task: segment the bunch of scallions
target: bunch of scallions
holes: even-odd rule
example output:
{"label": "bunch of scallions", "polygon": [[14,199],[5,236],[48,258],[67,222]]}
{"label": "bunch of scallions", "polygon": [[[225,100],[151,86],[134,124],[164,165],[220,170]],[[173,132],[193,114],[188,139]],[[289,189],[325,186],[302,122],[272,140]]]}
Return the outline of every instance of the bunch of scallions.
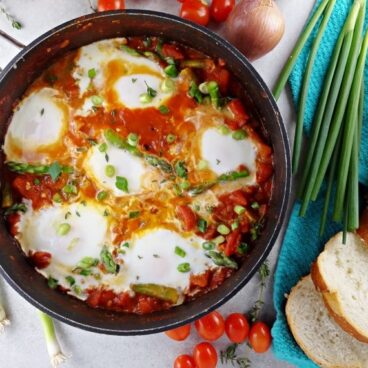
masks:
{"label": "bunch of scallions", "polygon": [[298,56],[314,29],[317,28],[307,60],[299,98],[292,164],[294,174],[301,172],[301,181],[298,190],[298,195],[301,202],[300,216],[304,216],[311,201],[315,201],[324,182],[326,183],[325,203],[321,218],[320,235],[324,233],[330,203],[333,203],[332,220],[343,224],[345,241],[347,231],[353,231],[359,227],[359,156],[363,118],[364,92],[364,70],[368,44],[368,34],[363,34],[366,6],[366,0],[354,0],[334,48],[323,83],[322,91],[319,97],[311,131],[306,147],[306,158],[301,161],[303,125],[310,80],[320,43],[325,31],[337,0],[322,0],[315,11],[299,38],[292,53],[282,71],[273,92],[274,96],[278,99],[297,60]]}

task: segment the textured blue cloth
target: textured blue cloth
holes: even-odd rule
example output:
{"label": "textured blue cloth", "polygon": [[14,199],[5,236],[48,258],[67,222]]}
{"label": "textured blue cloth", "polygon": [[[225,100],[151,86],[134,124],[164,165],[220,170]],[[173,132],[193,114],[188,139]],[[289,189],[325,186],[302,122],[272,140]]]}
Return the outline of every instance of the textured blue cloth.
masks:
{"label": "textured blue cloth", "polygon": [[[310,361],[297,345],[292,336],[287,325],[285,314],[285,294],[289,293],[291,289],[302,277],[310,272],[310,265],[315,260],[322,249],[326,240],[340,229],[336,224],[331,222],[327,224],[325,238],[320,240],[319,235],[320,216],[323,206],[324,193],[322,192],[318,200],[312,204],[308,210],[307,215],[303,218],[298,217],[300,205],[296,203],[293,209],[279,258],[274,280],[274,303],[277,314],[277,319],[272,329],[274,354],[281,360],[285,360],[301,368],[314,368],[318,366]],[[321,43],[312,75],[304,122],[305,131],[309,135],[310,128],[326,70],[335,44],[346,17],[352,4],[352,0],[337,0],[334,10]],[[307,59],[312,42],[313,35],[306,45],[299,58],[290,78],[290,84],[294,101],[297,107],[298,98]],[[362,138],[360,166],[360,180],[363,184],[368,182],[368,124],[364,123]],[[364,122],[366,121],[367,105],[367,89],[366,87],[365,101]],[[365,76],[365,83],[367,83],[368,71],[366,67]]]}

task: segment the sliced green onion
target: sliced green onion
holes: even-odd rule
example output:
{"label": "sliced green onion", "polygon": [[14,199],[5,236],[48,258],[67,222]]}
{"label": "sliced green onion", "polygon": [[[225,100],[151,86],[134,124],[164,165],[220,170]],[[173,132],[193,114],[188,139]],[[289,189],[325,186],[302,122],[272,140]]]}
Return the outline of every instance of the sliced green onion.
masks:
{"label": "sliced green onion", "polygon": [[116,182],[115,184],[118,189],[127,193],[129,192],[128,187],[128,181],[125,177],[117,176],[116,178]]}
{"label": "sliced green onion", "polygon": [[159,110],[161,114],[165,115],[169,113],[170,111],[170,109],[166,106],[165,105],[161,105],[160,107],[159,105]]}
{"label": "sliced green onion", "polygon": [[151,102],[153,99],[148,93],[144,93],[139,96],[139,99],[142,104],[146,104]]}
{"label": "sliced green onion", "polygon": [[91,96],[91,101],[93,105],[97,107],[102,105],[103,103],[103,98],[99,96],[95,95]]}
{"label": "sliced green onion", "polygon": [[160,88],[162,92],[167,93],[173,92],[175,89],[175,82],[169,78],[165,78],[161,84]]}
{"label": "sliced green onion", "polygon": [[198,103],[202,103],[203,99],[203,95],[202,94],[198,88],[197,84],[193,81],[192,81],[190,85],[189,91],[188,92],[189,96],[195,99]]}
{"label": "sliced green onion", "polygon": [[241,242],[237,249],[237,252],[242,255],[246,254],[249,250],[249,247],[247,243],[242,242],[242,244]]}
{"label": "sliced green onion", "polygon": [[106,143],[102,143],[98,148],[101,153],[105,153],[107,151],[108,147],[108,146]]}
{"label": "sliced green onion", "polygon": [[217,108],[218,107],[220,106],[220,97],[221,99],[219,87],[216,81],[210,81],[207,86],[211,101],[212,105]]}
{"label": "sliced green onion", "polygon": [[186,253],[181,247],[177,246],[175,248],[175,254],[183,258],[186,256]]}
{"label": "sliced green onion", "polygon": [[217,245],[220,245],[221,244],[225,241],[225,237],[221,235],[219,236],[214,239],[213,238],[213,242]]}
{"label": "sliced green onion", "polygon": [[217,231],[222,235],[228,235],[230,233],[230,229],[225,225],[224,224],[220,224],[217,228]]}
{"label": "sliced green onion", "polygon": [[55,329],[53,321],[49,316],[42,312],[38,311],[41,321],[47,346],[47,350],[50,358],[51,366],[54,367],[58,366],[66,360],[66,356],[64,355],[62,351],[56,335],[55,333]]}
{"label": "sliced green onion", "polygon": [[78,192],[78,187],[77,189],[76,185],[72,184],[68,184],[63,187],[62,191],[67,194],[72,194],[76,195]]}
{"label": "sliced green onion", "polygon": [[106,165],[105,170],[105,174],[106,176],[111,178],[112,177],[115,175],[116,171],[114,166],[109,164],[110,165]]}
{"label": "sliced green onion", "polygon": [[59,225],[57,230],[57,234],[60,236],[64,236],[68,234],[71,229],[71,225],[67,223],[63,223]]}
{"label": "sliced green onion", "polygon": [[172,143],[175,142],[176,138],[177,137],[173,134],[168,134],[166,138],[166,140],[168,143]]}
{"label": "sliced green onion", "polygon": [[88,70],[88,76],[91,80],[92,79],[96,77],[96,70],[93,68],[92,68]]}
{"label": "sliced green onion", "polygon": [[197,166],[198,170],[204,170],[208,168],[208,162],[205,160],[201,160],[199,161]]}
{"label": "sliced green onion", "polygon": [[198,220],[197,225],[198,229],[201,233],[205,233],[207,229],[207,221],[201,218],[199,219]]}
{"label": "sliced green onion", "polygon": [[48,287],[52,289],[56,289],[58,286],[58,280],[50,276],[49,276],[47,280]]}
{"label": "sliced green onion", "polygon": [[246,138],[247,137],[247,133],[243,130],[238,130],[236,131],[232,134],[232,138],[236,140],[242,140]]}
{"label": "sliced green onion", "polygon": [[239,227],[239,222],[240,221],[236,220],[231,224],[231,229],[234,230],[238,229]]}
{"label": "sliced green onion", "polygon": [[230,134],[231,131],[230,128],[225,125],[221,125],[217,127],[217,129],[222,135],[226,135]]}
{"label": "sliced green onion", "polygon": [[125,45],[121,45],[120,48],[124,51],[133,56],[141,56],[141,54],[136,50],[130,47]]}
{"label": "sliced green onion", "polygon": [[215,247],[216,246],[214,242],[210,241],[207,241],[202,244],[202,248],[205,250],[213,250]]}
{"label": "sliced green onion", "polygon": [[191,269],[190,264],[188,263],[182,263],[177,266],[177,270],[182,273],[186,273],[190,271]]}
{"label": "sliced green onion", "polygon": [[330,0],[324,0],[318,7],[309,21],[307,25],[301,34],[293,50],[279,77],[273,90],[273,94],[276,100],[280,97],[281,93],[285,86],[292,70],[294,66],[298,59],[298,57],[315,26],[324,11]]}
{"label": "sliced green onion", "polygon": [[133,133],[129,133],[127,139],[128,144],[130,144],[132,146],[136,147],[139,141],[139,136],[137,134]]}
{"label": "sliced green onion", "polygon": [[179,184],[181,188],[181,189],[186,190],[190,188],[190,182],[186,180],[183,181]]}
{"label": "sliced green onion", "polygon": [[258,202],[253,202],[251,205],[252,208],[255,209],[259,209],[260,207],[260,206]]}
{"label": "sliced green onion", "polygon": [[175,65],[176,64],[171,64],[164,68],[164,70],[165,74],[169,76],[169,77],[173,77],[173,78],[177,77],[178,73],[178,71]]}

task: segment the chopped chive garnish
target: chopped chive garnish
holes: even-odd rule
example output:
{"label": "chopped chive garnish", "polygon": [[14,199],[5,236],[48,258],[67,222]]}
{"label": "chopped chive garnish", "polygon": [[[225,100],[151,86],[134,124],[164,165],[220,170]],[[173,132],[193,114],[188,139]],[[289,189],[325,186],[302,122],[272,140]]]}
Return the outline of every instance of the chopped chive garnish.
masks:
{"label": "chopped chive garnish", "polygon": [[106,191],[100,191],[99,193],[98,191],[97,198],[100,202],[101,201],[107,198],[108,194]]}
{"label": "chopped chive garnish", "polygon": [[239,246],[238,245],[237,252],[242,255],[243,255],[247,253],[249,249],[249,247],[247,243],[242,242]]}
{"label": "chopped chive garnish", "polygon": [[127,139],[128,144],[129,144],[134,147],[136,147],[139,141],[139,136],[137,134],[133,133],[129,133]]}
{"label": "chopped chive garnish", "polygon": [[179,184],[181,189],[186,190],[190,188],[190,182],[186,180],[183,181]]}
{"label": "chopped chive garnish", "polygon": [[63,190],[64,193],[68,194],[72,194],[76,195],[78,192],[78,191],[77,187],[73,184],[68,184],[64,186],[62,190]]}
{"label": "chopped chive garnish", "polygon": [[120,48],[124,51],[133,56],[141,56],[141,54],[136,50],[130,47],[125,45],[121,45]]}
{"label": "chopped chive garnish", "polygon": [[183,258],[187,255],[186,254],[185,249],[184,251],[181,247],[177,246],[175,248],[175,254]]}
{"label": "chopped chive garnish", "polygon": [[75,281],[74,277],[70,276],[65,277],[66,280],[70,286],[73,286],[74,285],[76,281]]}
{"label": "chopped chive garnish", "polygon": [[191,267],[190,269],[190,264],[188,263],[182,263],[177,266],[177,270],[182,273],[186,273],[190,271]]}
{"label": "chopped chive garnish", "polygon": [[187,170],[184,162],[182,161],[178,161],[175,165],[175,171],[177,175],[181,178],[187,178]]}
{"label": "chopped chive garnish", "polygon": [[201,160],[199,161],[197,166],[198,170],[204,170],[208,168],[208,162],[205,160]]}
{"label": "chopped chive garnish", "polygon": [[98,148],[101,153],[105,153],[107,151],[108,147],[108,146],[106,143],[102,143]]}
{"label": "chopped chive garnish", "polygon": [[132,219],[139,217],[140,213],[140,211],[132,211],[130,212],[129,213],[129,218]]}
{"label": "chopped chive garnish", "polygon": [[213,238],[213,242],[217,245],[220,245],[221,244],[225,241],[225,237],[221,235],[219,236],[214,239]]}
{"label": "chopped chive garnish", "polygon": [[230,233],[230,229],[225,225],[224,224],[220,224],[217,228],[217,231],[222,235],[228,235]]}
{"label": "chopped chive garnish", "polygon": [[160,113],[164,115],[169,113],[170,111],[170,110],[167,106],[163,105],[159,106],[159,109]]}
{"label": "chopped chive garnish", "polygon": [[116,178],[116,182],[115,184],[117,188],[127,193],[129,192],[128,187],[128,181],[125,177],[117,176]]}
{"label": "chopped chive garnish", "polygon": [[50,275],[47,281],[48,285],[51,289],[56,289],[56,288],[58,285],[58,280],[57,280],[52,277]]}
{"label": "chopped chive garnish", "polygon": [[111,178],[112,177],[115,175],[116,171],[114,166],[109,164],[110,165],[106,165],[105,170],[105,174],[106,176]]}
{"label": "chopped chive garnish", "polygon": [[243,214],[245,211],[245,207],[244,207],[240,205],[236,205],[234,208],[234,212],[239,215]]}
{"label": "chopped chive garnish", "polygon": [[217,130],[221,133],[219,134],[226,135],[230,134],[231,130],[230,132],[230,128],[225,125],[221,125],[217,127]]}
{"label": "chopped chive garnish", "polygon": [[169,78],[165,78],[162,83],[160,87],[162,92],[167,93],[173,92],[175,88],[175,84],[174,81]]}
{"label": "chopped chive garnish", "polygon": [[96,77],[96,70],[93,68],[92,68],[88,70],[88,76],[91,80],[92,79]]}
{"label": "chopped chive garnish", "polygon": [[173,134],[168,134],[166,138],[166,140],[168,143],[172,143],[176,140],[176,136]]}
{"label": "chopped chive garnish", "polygon": [[202,103],[203,99],[203,95],[202,94],[198,88],[197,84],[195,82],[191,82],[190,87],[188,92],[189,96],[195,99],[198,103]]}
{"label": "chopped chive garnish", "polygon": [[216,246],[214,242],[210,241],[207,241],[202,244],[202,248],[205,250],[213,250],[215,247]]}
{"label": "chopped chive garnish", "polygon": [[92,97],[91,95],[91,100],[93,105],[97,107],[102,105],[103,103],[103,98],[99,96],[95,95],[93,95]]}
{"label": "chopped chive garnish", "polygon": [[255,209],[259,209],[260,206],[258,202],[253,202],[251,205],[252,208]]}
{"label": "chopped chive garnish", "polygon": [[169,64],[168,66],[164,68],[164,72],[170,77],[175,77],[173,78],[177,77],[178,73],[178,71],[175,65],[176,64]]}
{"label": "chopped chive garnish", "polygon": [[243,130],[237,130],[232,134],[232,138],[236,140],[242,140],[246,138],[247,137],[247,133]]}
{"label": "chopped chive garnish", "polygon": [[207,229],[207,221],[201,218],[200,218],[197,223],[198,230],[202,233],[205,233]]}
{"label": "chopped chive garnish", "polygon": [[82,268],[88,268],[95,267],[98,263],[98,259],[91,257],[87,257],[89,256],[82,258],[82,260],[77,263],[77,267]]}
{"label": "chopped chive garnish", "polygon": [[60,224],[57,230],[57,234],[61,236],[67,235],[69,232],[71,228],[71,225],[67,223],[64,223]]}
{"label": "chopped chive garnish", "polygon": [[62,202],[62,198],[60,194],[59,193],[55,193],[52,198],[53,201],[57,203],[61,203]]}
{"label": "chopped chive garnish", "polygon": [[129,248],[129,243],[127,242],[125,242],[121,245],[124,247]]}
{"label": "chopped chive garnish", "polygon": [[146,93],[144,93],[140,95],[139,99],[142,104],[146,104],[151,102],[152,101],[152,97]]}
{"label": "chopped chive garnish", "polygon": [[236,220],[231,224],[231,229],[234,230],[238,229],[239,227],[239,222],[240,221]]}

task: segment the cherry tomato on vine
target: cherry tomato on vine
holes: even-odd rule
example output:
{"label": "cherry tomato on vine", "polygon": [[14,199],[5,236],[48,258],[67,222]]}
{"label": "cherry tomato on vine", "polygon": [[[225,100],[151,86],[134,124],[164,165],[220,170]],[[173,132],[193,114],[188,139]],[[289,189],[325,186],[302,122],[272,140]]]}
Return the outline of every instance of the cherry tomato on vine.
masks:
{"label": "cherry tomato on vine", "polygon": [[224,319],[220,313],[216,311],[214,311],[196,321],[195,322],[195,327],[200,337],[207,340],[212,341],[216,340],[222,336],[224,332],[225,328],[225,324]]}
{"label": "cherry tomato on vine", "polygon": [[98,0],[98,4],[97,7],[98,11],[118,10],[122,10],[125,9],[125,0]]}
{"label": "cherry tomato on vine", "polygon": [[196,368],[214,368],[217,366],[218,356],[216,350],[211,343],[204,342],[195,346],[193,352],[193,357],[196,364]]}
{"label": "cherry tomato on vine", "polygon": [[180,13],[180,17],[194,22],[201,25],[206,26],[208,25],[210,17],[210,13],[208,5],[204,0],[185,0],[181,6]]}
{"label": "cherry tomato on vine", "polygon": [[211,6],[210,7],[210,11],[211,19],[215,20],[217,22],[223,22],[226,20],[230,13],[233,9],[235,5],[235,0],[212,0]]}
{"label": "cherry tomato on vine", "polygon": [[272,339],[269,327],[264,323],[262,322],[255,322],[257,323],[253,324],[250,330],[249,336],[249,340],[250,344],[255,352],[259,353],[263,353],[267,351],[270,347],[271,345]]}
{"label": "cherry tomato on vine", "polygon": [[181,355],[177,357],[174,363],[174,368],[196,368],[195,362],[193,358],[191,356],[187,355]]}
{"label": "cherry tomato on vine", "polygon": [[189,324],[182,326],[165,332],[166,335],[172,339],[178,341],[182,341],[186,339],[189,335],[190,334],[191,326],[192,325]]}
{"label": "cherry tomato on vine", "polygon": [[244,315],[239,313],[233,313],[228,316],[225,321],[225,330],[226,334],[231,342],[237,343],[241,343],[245,341],[248,336],[250,327],[248,322]]}

